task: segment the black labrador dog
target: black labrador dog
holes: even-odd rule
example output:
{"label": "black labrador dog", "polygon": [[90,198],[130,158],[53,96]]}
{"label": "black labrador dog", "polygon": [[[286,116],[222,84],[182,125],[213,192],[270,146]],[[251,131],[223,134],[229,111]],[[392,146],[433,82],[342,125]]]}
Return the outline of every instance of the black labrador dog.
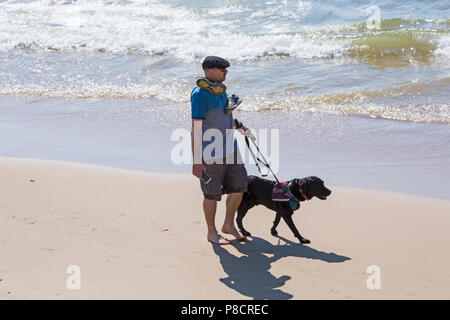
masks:
{"label": "black labrador dog", "polygon": [[[300,206],[299,202],[296,203],[296,207],[292,208],[289,202],[272,201],[272,194],[273,188],[276,182],[251,175],[248,178],[248,191],[243,194],[243,198],[238,209],[236,221],[239,229],[244,236],[252,236],[249,232],[244,229],[242,221],[249,209],[257,205],[263,205],[269,209],[276,211],[276,216],[270,233],[275,236],[277,235],[276,228],[278,225],[282,217],[295,236],[303,244],[309,244],[310,240],[303,238],[297,229],[292,219],[292,215]],[[293,179],[287,182],[290,192],[300,201],[311,200],[314,196],[322,200],[326,200],[331,193],[331,190],[324,186],[324,182],[319,178],[314,176],[310,176],[302,179]]]}

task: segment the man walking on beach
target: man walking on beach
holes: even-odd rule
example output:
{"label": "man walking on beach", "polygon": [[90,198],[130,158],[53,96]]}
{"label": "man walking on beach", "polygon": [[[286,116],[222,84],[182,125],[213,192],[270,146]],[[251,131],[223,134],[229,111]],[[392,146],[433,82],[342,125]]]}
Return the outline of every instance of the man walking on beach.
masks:
{"label": "man walking on beach", "polygon": [[[218,232],[215,225],[215,219],[217,204],[221,199],[222,194],[228,194],[226,201],[226,215],[221,231],[226,234],[230,234],[240,241],[247,239],[239,233],[234,224],[234,217],[242,199],[243,192],[247,192],[247,172],[239,154],[233,132],[234,125],[232,113],[225,110],[229,103],[225,87],[222,82],[226,79],[227,72],[226,68],[230,66],[229,62],[222,58],[214,56],[207,56],[202,64],[205,78],[199,79],[191,94],[191,112],[192,120],[191,137],[193,157],[193,174],[200,179],[201,189],[204,195],[203,208],[208,229],[207,240],[215,244],[222,245],[231,243],[230,241],[221,236]],[[202,171],[206,172],[211,179],[202,179]]]}

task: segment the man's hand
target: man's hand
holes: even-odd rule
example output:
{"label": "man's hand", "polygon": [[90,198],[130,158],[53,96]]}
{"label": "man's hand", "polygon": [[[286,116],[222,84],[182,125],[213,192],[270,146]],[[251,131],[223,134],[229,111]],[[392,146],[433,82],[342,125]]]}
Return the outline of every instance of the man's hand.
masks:
{"label": "man's hand", "polygon": [[249,129],[243,125],[243,123],[236,119],[234,119],[234,125],[235,129],[239,130],[241,129],[244,134],[245,132]]}
{"label": "man's hand", "polygon": [[194,164],[192,170],[193,175],[200,179],[201,179],[202,175],[202,171],[205,170],[206,172],[206,167],[202,164]]}
{"label": "man's hand", "polygon": [[245,127],[242,123],[243,122],[240,122],[236,119],[234,119],[234,123],[235,129],[236,129],[243,135],[248,137],[254,141],[256,141],[256,139],[255,137],[249,128]]}

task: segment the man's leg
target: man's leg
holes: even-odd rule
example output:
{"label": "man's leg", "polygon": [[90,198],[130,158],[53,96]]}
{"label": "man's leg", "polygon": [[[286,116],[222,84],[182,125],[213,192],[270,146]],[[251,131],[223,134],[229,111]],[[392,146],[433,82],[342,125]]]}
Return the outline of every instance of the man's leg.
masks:
{"label": "man's leg", "polygon": [[243,193],[230,193],[227,198],[226,203],[226,214],[224,223],[222,228],[222,232],[233,235],[236,239],[245,241],[246,237],[241,235],[235,227],[234,222],[234,218],[237,210],[240,204],[242,199]]}
{"label": "man's leg", "polygon": [[217,200],[210,200],[205,198],[203,202],[203,208],[207,225],[208,231],[207,236],[207,240],[213,243],[222,245],[231,243],[231,242],[221,237],[218,233],[215,224],[215,218],[217,206]]}

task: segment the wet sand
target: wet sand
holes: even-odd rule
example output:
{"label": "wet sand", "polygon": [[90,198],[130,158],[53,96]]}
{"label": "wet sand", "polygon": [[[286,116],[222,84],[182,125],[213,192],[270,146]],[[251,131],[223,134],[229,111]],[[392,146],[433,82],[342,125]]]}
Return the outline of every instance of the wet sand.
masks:
{"label": "wet sand", "polygon": [[[278,169],[277,175],[281,180],[316,175],[331,185],[405,192],[428,197],[450,199],[448,184],[450,180],[450,151],[448,144],[450,133],[448,124],[410,122],[294,111],[248,112],[235,111],[233,115],[258,135],[258,143],[266,158]],[[190,107],[186,104],[169,104],[153,99],[129,100],[125,99],[77,100],[51,99],[40,97],[0,97],[0,156],[71,161],[142,171],[191,174],[191,164],[175,165],[171,158],[172,152],[180,140],[174,140],[172,136],[176,130],[182,130],[189,141],[187,158],[190,162]],[[249,162],[251,158],[244,143],[241,149],[247,164],[246,168],[250,174],[257,174],[256,166]],[[271,146],[272,130],[279,133],[273,145],[278,148],[278,165],[272,161],[276,152]]]}

